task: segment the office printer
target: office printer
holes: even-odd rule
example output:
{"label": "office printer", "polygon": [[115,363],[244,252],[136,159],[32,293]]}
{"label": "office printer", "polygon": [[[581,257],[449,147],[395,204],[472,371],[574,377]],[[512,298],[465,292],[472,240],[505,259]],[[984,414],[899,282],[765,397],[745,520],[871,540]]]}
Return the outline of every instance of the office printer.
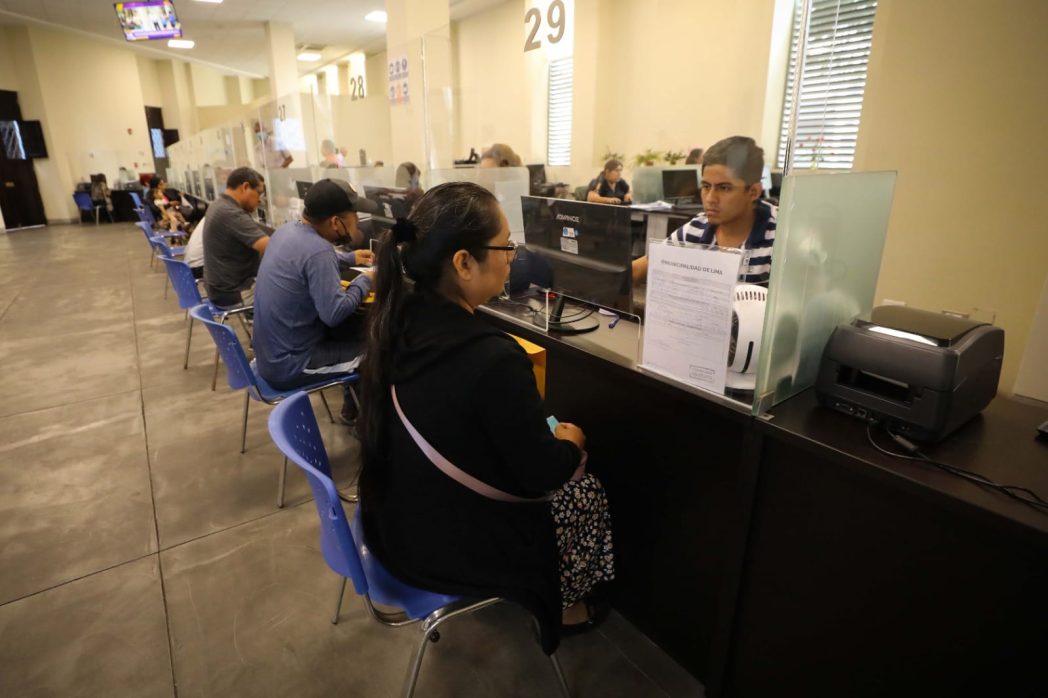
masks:
{"label": "office printer", "polygon": [[816,383],[816,392],[821,405],[861,418],[880,421],[895,432],[917,441],[937,442],[986,407],[996,394],[1003,359],[1004,333],[1000,328],[984,323],[902,306],[880,306],[872,310],[869,319],[858,318],[835,329],[825,348]]}

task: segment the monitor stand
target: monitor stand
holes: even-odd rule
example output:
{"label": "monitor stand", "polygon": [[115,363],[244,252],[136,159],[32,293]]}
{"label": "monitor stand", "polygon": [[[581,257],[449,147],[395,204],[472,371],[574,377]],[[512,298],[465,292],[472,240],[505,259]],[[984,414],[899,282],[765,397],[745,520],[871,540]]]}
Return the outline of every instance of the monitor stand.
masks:
{"label": "monitor stand", "polygon": [[587,306],[573,303],[567,307],[569,312],[565,313],[566,300],[563,295],[558,295],[550,306],[548,320],[544,313],[536,313],[533,317],[533,324],[546,328],[548,332],[566,335],[583,334],[597,330],[600,325],[599,315],[595,317],[596,310]]}

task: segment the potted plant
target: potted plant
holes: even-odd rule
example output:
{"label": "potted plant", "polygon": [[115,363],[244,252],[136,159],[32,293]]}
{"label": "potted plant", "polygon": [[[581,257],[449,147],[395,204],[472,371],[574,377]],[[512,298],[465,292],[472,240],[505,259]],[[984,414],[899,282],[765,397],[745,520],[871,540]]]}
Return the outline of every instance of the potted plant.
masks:
{"label": "potted plant", "polygon": [[643,152],[636,155],[634,159],[635,163],[638,167],[643,166],[652,166],[660,159],[660,153],[659,153],[649,148]]}
{"label": "potted plant", "polygon": [[680,161],[684,160],[686,156],[683,152],[668,150],[662,155],[667,164],[673,166],[677,165]]}
{"label": "potted plant", "polygon": [[601,156],[602,162],[599,164],[603,164],[603,163],[613,159],[621,162],[621,161],[625,160],[625,156],[622,154],[614,151],[608,146],[606,146],[606,152]]}

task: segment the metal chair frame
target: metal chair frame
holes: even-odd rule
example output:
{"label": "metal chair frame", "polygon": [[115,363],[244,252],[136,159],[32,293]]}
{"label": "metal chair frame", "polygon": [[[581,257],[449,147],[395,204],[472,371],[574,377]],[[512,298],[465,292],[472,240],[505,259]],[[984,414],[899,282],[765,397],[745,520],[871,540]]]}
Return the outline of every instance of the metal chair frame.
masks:
{"label": "metal chair frame", "polygon": [[[445,622],[505,602],[500,598],[472,599],[443,595],[412,587],[396,579],[385,570],[364,542],[358,507],[351,524],[347,518],[331,475],[330,466],[313,412],[304,393],[289,396],[271,412],[269,419],[269,432],[279,449],[308,475],[321,523],[321,546],[326,562],[341,577],[332,624],[337,624],[348,577],[352,577],[355,591],[361,596],[369,615],[379,623],[388,627],[418,626],[422,635],[406,672],[402,693],[405,698],[413,698],[427,645],[440,639],[438,630]],[[561,694],[566,698],[571,696],[555,652],[549,656]],[[397,610],[387,611],[376,606],[372,591],[384,597],[378,603]]]}
{"label": "metal chair frame", "polygon": [[[348,386],[351,397],[359,409],[359,400],[352,385],[360,378],[358,373],[344,374],[291,390],[282,391],[268,387],[258,374],[253,362],[249,362],[235,330],[231,327],[213,318],[208,304],[202,304],[190,309],[190,316],[205,325],[225,359],[227,367],[227,380],[231,388],[235,390],[246,388],[242,424],[241,453],[246,452],[246,435],[251,399],[270,405],[277,405],[290,396],[300,392],[308,394],[318,393],[332,424],[336,422],[322,390],[335,386]],[[278,508],[283,506],[287,466],[286,457],[281,468],[278,495]],[[222,344],[223,336],[226,343]]]}

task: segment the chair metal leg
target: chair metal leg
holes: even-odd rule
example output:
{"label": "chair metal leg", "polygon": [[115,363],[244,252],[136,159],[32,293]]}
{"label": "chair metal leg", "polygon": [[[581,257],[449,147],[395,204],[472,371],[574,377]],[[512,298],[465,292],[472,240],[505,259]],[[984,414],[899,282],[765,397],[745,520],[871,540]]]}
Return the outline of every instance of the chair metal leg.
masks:
{"label": "chair metal leg", "polygon": [[321,389],[318,393],[326,410],[330,420],[333,425],[335,421],[332,412],[327,401],[323,391]]}
{"label": "chair metal leg", "polygon": [[288,460],[286,456],[285,456],[282,463],[278,487],[277,508],[283,508],[284,503],[286,479]]}
{"label": "chair metal leg", "polygon": [[337,624],[344,595],[347,579],[348,578],[342,576],[334,614],[331,620],[331,624]]}
{"label": "chair metal leg", "polygon": [[247,313],[239,313],[237,315],[250,343],[252,340],[252,336],[250,327],[245,316]]}
{"label": "chair metal leg", "polygon": [[353,385],[349,383],[348,388],[349,393],[353,400],[359,415],[360,407],[360,402],[355,389]]}
{"label": "chair metal leg", "polygon": [[242,455],[246,450],[246,436],[248,421],[248,417],[250,401],[250,395],[245,388],[245,401],[243,415],[242,444],[240,452]]}
{"label": "chair metal leg", "polygon": [[193,321],[190,317],[188,320],[187,337],[185,350],[184,363],[183,369],[188,370],[188,361],[190,350],[191,339],[193,328]]}
{"label": "chair metal leg", "polygon": [[216,390],[217,379],[219,368],[220,354],[218,349],[216,345],[214,361],[213,379],[211,385],[211,390],[214,391]]}
{"label": "chair metal leg", "polygon": [[564,698],[572,698],[566,682],[558,659],[555,653],[548,656],[553,667],[561,693]]}
{"label": "chair metal leg", "polygon": [[412,662],[409,667],[404,686],[403,693],[404,698],[412,698],[413,696],[424,655],[427,645],[430,641],[430,633],[425,633],[422,638]]}

